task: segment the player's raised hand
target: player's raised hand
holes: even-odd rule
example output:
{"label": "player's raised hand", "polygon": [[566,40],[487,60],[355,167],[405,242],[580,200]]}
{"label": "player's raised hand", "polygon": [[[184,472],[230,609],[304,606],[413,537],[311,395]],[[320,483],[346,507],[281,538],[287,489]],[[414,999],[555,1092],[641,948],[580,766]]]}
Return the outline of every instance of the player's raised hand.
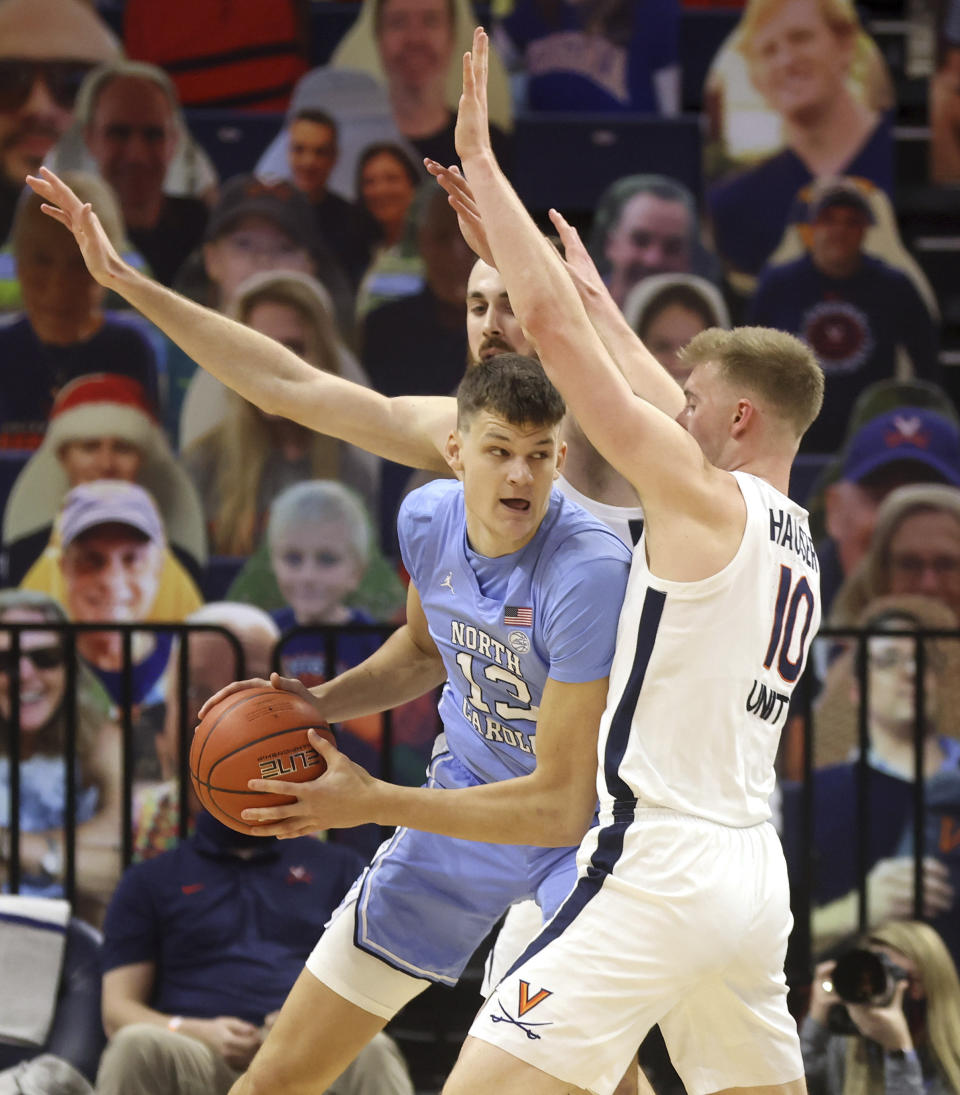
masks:
{"label": "player's raised hand", "polygon": [[272,687],[276,689],[292,692],[311,703],[320,711],[316,698],[298,678],[287,678],[273,672],[268,680],[261,678],[255,678],[232,682],[224,687],[214,694],[203,704],[198,713],[201,720],[220,701],[237,692],[256,687]]}
{"label": "player's raised hand", "polygon": [[26,182],[44,201],[40,208],[43,212],[66,227],[74,235],[91,276],[100,284],[109,287],[126,265],[118,254],[89,203],[83,203],[66,183],[46,167],[40,167],[38,176],[27,175]]}
{"label": "player's raised hand", "polygon": [[548,215],[558,234],[564,249],[564,259],[565,265],[582,299],[588,296],[607,292],[606,287],[593,260],[576,229],[555,209],[550,209]]}
{"label": "player's raised hand", "polygon": [[456,211],[461,232],[468,245],[481,261],[493,266],[494,262],[480,213],[467,182],[457,166],[445,167],[437,161],[427,158],[423,161],[427,170],[436,180],[449,196],[450,204]]}
{"label": "player's raised hand", "polygon": [[483,27],[477,27],[474,32],[472,50],[463,56],[463,90],[460,98],[455,133],[455,147],[461,162],[465,163],[469,158],[491,150],[487,102],[487,84],[489,41]]}

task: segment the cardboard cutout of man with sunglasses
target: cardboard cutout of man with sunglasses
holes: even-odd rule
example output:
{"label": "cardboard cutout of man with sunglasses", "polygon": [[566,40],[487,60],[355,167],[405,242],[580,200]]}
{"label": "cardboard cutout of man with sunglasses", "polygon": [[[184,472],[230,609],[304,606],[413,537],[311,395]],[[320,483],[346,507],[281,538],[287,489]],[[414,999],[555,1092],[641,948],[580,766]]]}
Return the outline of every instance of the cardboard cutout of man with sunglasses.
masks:
{"label": "cardboard cutout of man with sunglasses", "polygon": [[82,79],[91,68],[120,54],[117,40],[88,4],[75,0],[4,0],[0,7],[0,244],[7,239],[17,198],[22,189],[25,172],[35,172],[73,120],[74,99]]}

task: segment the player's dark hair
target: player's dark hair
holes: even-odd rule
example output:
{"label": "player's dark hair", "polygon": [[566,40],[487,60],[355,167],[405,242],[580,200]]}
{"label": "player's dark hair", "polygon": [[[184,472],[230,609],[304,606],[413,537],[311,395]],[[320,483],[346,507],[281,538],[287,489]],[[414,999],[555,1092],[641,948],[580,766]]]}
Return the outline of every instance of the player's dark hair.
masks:
{"label": "player's dark hair", "polygon": [[511,424],[519,426],[534,425],[552,426],[560,422],[566,411],[563,399],[547,378],[540,363],[533,358],[513,353],[506,353],[477,364],[467,371],[457,390],[458,427],[462,428],[477,412],[486,411],[498,415]]}

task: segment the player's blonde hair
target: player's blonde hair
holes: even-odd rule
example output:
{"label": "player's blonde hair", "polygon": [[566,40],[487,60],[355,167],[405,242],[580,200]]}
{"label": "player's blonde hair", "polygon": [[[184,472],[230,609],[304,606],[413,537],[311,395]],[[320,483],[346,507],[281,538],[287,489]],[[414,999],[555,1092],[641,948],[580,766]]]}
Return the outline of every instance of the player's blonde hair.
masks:
{"label": "player's blonde hair", "polygon": [[731,386],[755,394],[793,429],[798,440],[818,415],[823,402],[824,384],[823,371],[811,349],[795,336],[767,327],[738,327],[731,330],[709,328],[697,334],[680,352],[681,360],[692,369],[701,364],[712,362],[718,366],[722,377]]}
{"label": "player's blonde hair", "polygon": [[[933,1062],[946,1079],[951,1090],[960,1092],[960,986],[955,966],[948,950],[938,933],[929,925],[915,921],[891,921],[870,932],[866,943],[883,944],[911,959],[917,967],[926,1000],[926,1029]],[[865,1095],[883,1089],[883,1063],[873,1066],[868,1062],[865,1038],[850,1039],[843,1095]]]}

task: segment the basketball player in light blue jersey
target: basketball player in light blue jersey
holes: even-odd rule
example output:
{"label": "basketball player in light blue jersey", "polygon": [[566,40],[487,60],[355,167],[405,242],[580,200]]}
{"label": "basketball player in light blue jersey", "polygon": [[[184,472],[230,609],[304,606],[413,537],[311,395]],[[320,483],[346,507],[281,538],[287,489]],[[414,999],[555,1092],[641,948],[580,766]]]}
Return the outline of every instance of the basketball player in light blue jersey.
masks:
{"label": "basketball player in light blue jersey", "polygon": [[[534,360],[508,353],[468,370],[458,392],[458,426],[447,443],[450,466],[462,481],[440,480],[411,493],[402,506],[398,527],[404,562],[411,576],[406,624],[367,661],[311,691],[319,715],[332,722],[384,709],[444,683],[440,709],[444,725],[424,788],[401,788],[375,780],[332,748],[324,751],[329,770],[317,781],[291,788],[297,802],[277,810],[256,810],[245,816],[277,836],[369,821],[401,826],[377,853],[324,933],[263,1047],[234,1092],[321,1090],[376,1031],[431,981],[453,984],[477,947],[511,903],[533,897],[549,918],[574,881],[570,843],[580,838],[593,817],[596,726],[606,693],[606,674],[615,641],[615,617],[629,564],[629,552],[614,534],[552,488],[564,455],[558,432],[564,405]],[[302,1037],[306,1023],[339,1033],[332,1043]],[[300,682],[274,678],[274,684],[311,696]],[[251,788],[267,790],[273,781],[251,781]]]}

